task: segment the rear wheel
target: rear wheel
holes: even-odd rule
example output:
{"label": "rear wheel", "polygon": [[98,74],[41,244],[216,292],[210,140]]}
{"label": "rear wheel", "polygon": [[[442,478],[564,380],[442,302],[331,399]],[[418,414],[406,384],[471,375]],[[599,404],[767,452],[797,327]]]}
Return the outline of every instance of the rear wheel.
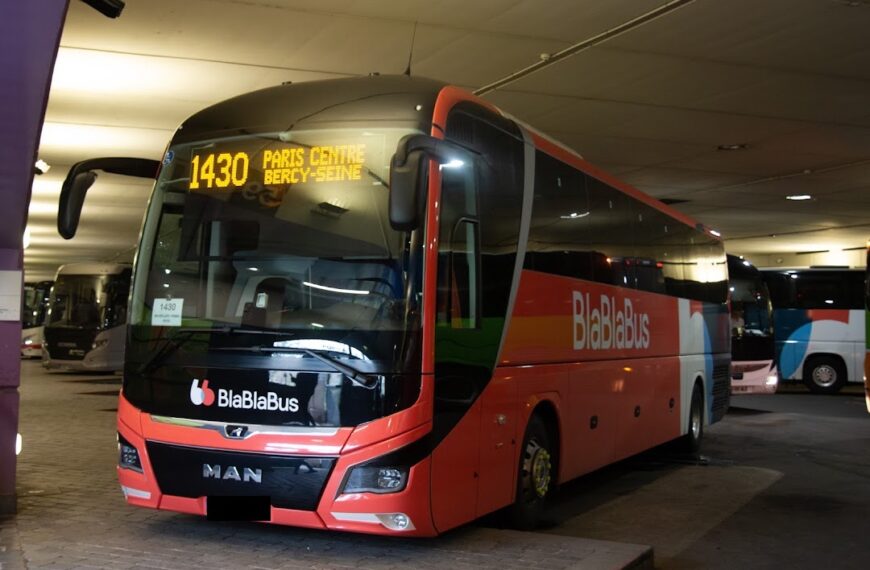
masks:
{"label": "rear wheel", "polygon": [[699,452],[704,429],[703,422],[703,394],[700,382],[696,383],[693,389],[688,420],[687,433],[679,441],[679,447],[681,451],[694,454]]}
{"label": "rear wheel", "polygon": [[510,509],[510,519],[514,526],[521,529],[532,529],[538,525],[546,508],[546,503],[552,492],[554,474],[553,469],[556,463],[555,451],[552,447],[546,424],[537,414],[530,419],[523,442],[518,469],[517,488],[515,502]]}
{"label": "rear wheel", "polygon": [[834,357],[828,356],[817,356],[809,359],[805,362],[803,377],[804,382],[812,392],[822,394],[834,394],[840,391],[840,390],[846,382],[846,371],[842,361]]}

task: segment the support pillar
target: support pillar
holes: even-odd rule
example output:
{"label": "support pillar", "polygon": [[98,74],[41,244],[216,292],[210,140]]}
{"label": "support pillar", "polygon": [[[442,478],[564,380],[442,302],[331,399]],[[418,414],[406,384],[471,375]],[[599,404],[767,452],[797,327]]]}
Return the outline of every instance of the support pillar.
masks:
{"label": "support pillar", "polygon": [[[0,271],[20,271],[23,267],[22,237],[26,222],[35,162],[52,73],[68,2],[64,0],[29,0],[0,3],[0,135],[0,254]],[[14,513],[16,509],[15,479],[16,461],[15,452],[19,405],[21,322],[0,320],[0,515]],[[0,291],[0,295],[14,293],[14,291]]]}

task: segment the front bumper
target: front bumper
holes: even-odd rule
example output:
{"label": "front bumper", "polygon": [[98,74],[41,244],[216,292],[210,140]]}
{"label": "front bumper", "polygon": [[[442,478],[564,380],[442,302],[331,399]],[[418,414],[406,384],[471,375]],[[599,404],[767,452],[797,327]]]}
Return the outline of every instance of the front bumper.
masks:
{"label": "front bumper", "polygon": [[[267,523],[367,533],[412,536],[432,536],[436,534],[432,521],[429,498],[429,456],[410,468],[406,487],[397,493],[340,493],[345,477],[351,467],[402,448],[424,437],[430,430],[430,424],[426,423],[368,445],[360,445],[353,428],[343,428],[327,435],[262,433],[243,440],[226,439],[214,431],[179,425],[157,425],[150,416],[134,409],[122,397],[119,406],[118,434],[138,450],[142,470],[138,471],[119,466],[117,471],[122,490],[128,503],[145,507],[208,516],[208,495],[242,497],[269,496],[271,505]],[[236,468],[229,480],[216,481],[213,476],[217,465]],[[244,468],[262,474],[262,484],[244,480]],[[395,520],[403,521],[404,516],[409,523],[396,529]],[[211,476],[203,477],[203,469]]]}
{"label": "front bumper", "polygon": [[731,395],[764,394],[775,394],[778,386],[778,374],[776,366],[767,361],[759,361],[757,362],[743,362],[732,365],[731,390]]}
{"label": "front bumper", "polygon": [[101,361],[90,359],[86,356],[84,359],[80,360],[43,359],[42,366],[49,370],[53,370],[79,372],[115,372],[123,369],[122,363]]}
{"label": "front bumper", "polygon": [[42,355],[42,344],[32,344],[28,345],[22,344],[21,347],[21,356],[25,358],[40,358]]}

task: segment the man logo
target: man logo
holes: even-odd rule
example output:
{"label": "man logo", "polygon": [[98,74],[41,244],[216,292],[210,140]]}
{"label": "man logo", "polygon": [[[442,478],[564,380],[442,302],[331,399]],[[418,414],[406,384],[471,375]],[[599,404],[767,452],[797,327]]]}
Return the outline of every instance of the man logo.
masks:
{"label": "man logo", "polygon": [[221,480],[231,480],[239,482],[249,482],[262,484],[262,470],[258,468],[254,469],[245,467],[239,473],[239,468],[232,466],[223,467],[222,465],[203,463],[202,478],[211,478]]}
{"label": "man logo", "polygon": [[209,380],[203,379],[200,387],[199,380],[195,379],[192,382],[190,390],[190,399],[193,404],[209,406],[213,404],[215,400],[215,392],[208,387]]}
{"label": "man logo", "polygon": [[239,439],[243,439],[247,435],[248,431],[247,426],[235,425],[227,425],[225,428],[225,433],[228,438]]}

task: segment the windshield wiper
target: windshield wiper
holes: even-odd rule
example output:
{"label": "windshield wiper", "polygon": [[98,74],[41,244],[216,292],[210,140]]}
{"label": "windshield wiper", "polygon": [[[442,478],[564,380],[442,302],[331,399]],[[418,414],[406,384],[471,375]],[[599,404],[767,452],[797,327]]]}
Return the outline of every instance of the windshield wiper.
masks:
{"label": "windshield wiper", "polygon": [[165,342],[159,350],[155,353],[139,367],[139,373],[144,374],[149,373],[158,365],[188,342],[193,335],[201,333],[244,334],[256,334],[276,336],[294,336],[296,333],[288,333],[277,331],[236,327],[226,325],[221,327],[200,328],[196,327],[184,328],[178,329],[176,333],[170,337],[167,337]]}
{"label": "windshield wiper", "polygon": [[376,376],[362,372],[348,365],[336,358],[327,355],[330,351],[325,350],[305,348],[271,347],[255,346],[248,347],[221,347],[215,348],[212,350],[233,351],[242,351],[260,353],[277,353],[306,354],[318,360],[348,377],[350,381],[359,386],[368,389],[373,389],[378,385],[378,380]]}

